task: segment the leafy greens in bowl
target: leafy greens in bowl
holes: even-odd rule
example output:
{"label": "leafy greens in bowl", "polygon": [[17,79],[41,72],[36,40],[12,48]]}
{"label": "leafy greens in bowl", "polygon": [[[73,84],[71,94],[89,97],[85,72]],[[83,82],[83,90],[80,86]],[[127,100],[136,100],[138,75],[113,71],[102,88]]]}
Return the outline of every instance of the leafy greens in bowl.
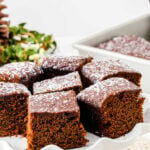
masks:
{"label": "leafy greens in bowl", "polygon": [[36,32],[38,31],[33,31],[25,28],[25,23],[22,23],[17,26],[8,26],[9,30],[9,38],[7,44],[3,45],[1,43],[0,48],[0,64],[4,64],[12,62],[27,61],[38,61],[41,57],[47,53],[52,54],[53,54],[57,46],[56,41],[53,40],[53,36],[51,35],[46,35],[42,33]]}

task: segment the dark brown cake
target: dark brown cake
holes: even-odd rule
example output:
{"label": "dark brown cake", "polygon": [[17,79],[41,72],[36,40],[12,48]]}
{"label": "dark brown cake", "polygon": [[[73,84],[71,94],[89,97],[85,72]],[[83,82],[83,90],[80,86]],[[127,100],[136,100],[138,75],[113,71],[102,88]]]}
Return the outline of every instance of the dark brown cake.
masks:
{"label": "dark brown cake", "polygon": [[31,87],[34,82],[39,81],[43,73],[42,69],[34,63],[32,62],[13,62],[15,63],[10,63],[2,66],[1,68],[0,66],[0,81],[6,82],[10,82],[21,83],[27,86],[27,87]]}
{"label": "dark brown cake", "polygon": [[41,81],[42,82],[37,82],[33,84],[33,94],[37,94],[48,93],[61,91],[72,90],[76,91],[77,94],[82,89],[82,85],[80,77],[78,72],[76,71],[77,72],[70,73],[66,75],[54,77],[54,78]]}
{"label": "dark brown cake", "polygon": [[142,58],[149,60],[150,60],[150,42],[141,37],[139,37],[135,35],[124,35],[116,37],[115,37],[111,40],[107,42],[103,43],[101,43],[98,47],[102,49],[104,49],[108,51],[111,51],[123,54],[137,57]]}
{"label": "dark brown cake", "polygon": [[52,55],[54,56],[48,56],[44,58],[41,65],[43,70],[44,70],[45,77],[49,78],[60,75],[64,75],[68,73],[76,71],[80,71],[83,65],[91,61],[93,58],[89,56],[58,56]]}
{"label": "dark brown cake", "polygon": [[54,144],[59,146],[65,149],[84,146],[86,145],[87,141],[84,137],[86,134],[86,132],[80,122],[80,112],[75,96],[75,92],[73,91],[68,91],[64,92],[60,92],[43,94],[34,95],[30,97],[29,104],[29,110],[28,114],[29,118],[28,123],[28,150],[39,150],[43,147],[50,144]]}
{"label": "dark brown cake", "polygon": [[81,71],[82,76],[83,80],[83,85],[86,87],[90,85],[99,81],[100,81],[113,77],[122,77],[127,79],[132,82],[138,86],[140,86],[141,74],[141,73],[131,68],[130,67],[119,60],[97,60],[99,61],[94,61],[83,66],[82,70]]}
{"label": "dark brown cake", "polygon": [[131,82],[123,78],[111,78],[97,83],[82,91],[77,95],[77,99],[80,107],[81,113],[81,121],[84,125],[85,129],[91,132],[100,136],[105,136],[109,137],[114,138],[118,137],[127,133],[139,122],[143,122],[143,114],[142,105],[144,100],[145,99],[140,97],[141,89]]}
{"label": "dark brown cake", "polygon": [[21,84],[13,83],[0,82],[0,135],[1,137],[6,136],[20,135],[24,135],[26,134],[27,118],[27,101],[28,97],[30,94],[26,87],[25,86]]}

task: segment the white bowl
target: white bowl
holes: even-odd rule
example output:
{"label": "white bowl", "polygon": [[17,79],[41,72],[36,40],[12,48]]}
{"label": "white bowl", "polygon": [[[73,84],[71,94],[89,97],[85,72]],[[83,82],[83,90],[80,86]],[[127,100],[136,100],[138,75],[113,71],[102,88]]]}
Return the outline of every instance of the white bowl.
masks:
{"label": "white bowl", "polygon": [[97,59],[119,59],[123,61],[129,65],[142,73],[141,87],[145,93],[150,93],[150,60],[139,58],[133,56],[129,56],[117,53],[104,50],[100,50],[100,49],[95,46],[97,46],[101,43],[111,39],[116,36],[127,34],[134,34],[144,38],[150,40],[150,13],[146,14],[145,14],[136,18],[118,26],[115,26],[106,30],[92,35],[88,37],[73,44],[73,48],[74,47],[78,49],[80,54],[83,55],[88,54],[92,56]]}

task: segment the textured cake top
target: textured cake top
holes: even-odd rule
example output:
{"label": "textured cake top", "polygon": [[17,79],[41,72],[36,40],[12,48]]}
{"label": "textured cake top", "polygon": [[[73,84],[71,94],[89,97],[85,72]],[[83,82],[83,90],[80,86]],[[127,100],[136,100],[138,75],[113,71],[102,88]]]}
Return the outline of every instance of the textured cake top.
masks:
{"label": "textured cake top", "polygon": [[103,103],[105,99],[112,95],[119,94],[117,93],[128,91],[136,91],[136,90],[140,91],[141,89],[131,82],[123,78],[119,78],[115,77],[116,78],[112,78],[105,80],[104,80],[93,85],[80,92],[77,96],[77,99],[86,103],[88,103],[95,106],[96,107],[100,107],[102,103]]}
{"label": "textured cake top", "polygon": [[89,56],[59,56],[51,55],[53,56],[48,56],[44,58],[42,64],[42,68],[46,69],[44,68],[46,68],[62,71],[76,71],[80,69],[81,67],[82,66],[88,62],[90,62],[93,58]]}
{"label": "textured cake top", "polygon": [[34,83],[33,88],[33,93],[36,94],[44,93],[53,92],[61,91],[66,90],[72,89],[76,87],[82,88],[82,85],[80,77],[78,72],[76,71],[77,72],[70,73],[66,75],[62,76],[55,77],[51,79],[43,80],[44,81]]}
{"label": "textured cake top", "polygon": [[63,92],[60,92],[50,93],[34,95],[30,97],[29,102],[29,108],[31,113],[37,112],[38,113],[43,113],[47,112],[51,113],[68,112],[78,112],[79,110],[79,108],[76,100],[75,93],[74,91],[67,91]]}
{"label": "textured cake top", "polygon": [[29,80],[31,78],[39,74],[42,74],[43,72],[41,68],[34,63],[32,62],[13,62],[15,63],[10,63],[5,65],[1,67],[0,68],[0,81],[4,81],[17,82],[21,82],[19,81],[25,82]]}
{"label": "textured cake top", "polygon": [[119,60],[97,60],[99,61],[94,61],[83,66],[83,67],[81,71],[84,77],[88,78],[92,83],[97,83],[95,82],[100,81],[104,79],[109,76],[114,75],[118,73],[124,72],[125,73],[137,73],[141,74],[140,73],[131,68],[127,65],[123,63]]}
{"label": "textured cake top", "polygon": [[111,51],[118,52],[124,54],[133,56],[142,58],[150,60],[150,42],[146,40],[143,38],[133,35],[124,35],[122,36],[114,37],[113,39],[107,42],[103,43],[99,45],[99,48]]}
{"label": "textured cake top", "polygon": [[27,96],[31,95],[30,94],[30,93],[26,87],[27,86],[21,85],[23,84],[14,83],[4,82],[0,82],[0,97],[3,96],[7,96],[17,94],[23,94]]}

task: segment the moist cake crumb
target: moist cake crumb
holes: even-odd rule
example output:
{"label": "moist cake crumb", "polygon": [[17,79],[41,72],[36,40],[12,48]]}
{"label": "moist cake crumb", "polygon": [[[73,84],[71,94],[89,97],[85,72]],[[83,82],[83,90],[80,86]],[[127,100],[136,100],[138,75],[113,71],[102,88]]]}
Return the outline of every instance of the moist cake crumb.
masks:
{"label": "moist cake crumb", "polygon": [[5,136],[22,135],[26,135],[27,117],[27,110],[28,108],[27,103],[30,93],[26,87],[24,85],[16,83],[12,83],[0,82],[0,122],[0,135],[1,137]]}
{"label": "moist cake crumb", "polygon": [[31,96],[29,101],[28,126],[28,149],[31,150],[35,150],[33,149],[39,150],[43,147],[50,144],[54,144],[59,146],[65,149],[72,148],[80,147],[86,145],[87,141],[85,138],[86,132],[83,127],[83,126],[80,122],[80,110],[76,100],[75,93],[74,91],[65,91],[61,92],[60,92],[41,94]]}
{"label": "moist cake crumb", "polygon": [[97,83],[82,91],[77,95],[77,99],[80,107],[81,113],[81,121],[83,124],[86,130],[91,132],[100,136],[105,136],[113,138],[115,138],[125,134],[132,130],[133,127],[139,122],[143,122],[143,110],[142,106],[144,99],[145,98],[140,97],[141,89],[131,82],[123,78],[119,78],[115,77],[117,78],[111,78]]}

